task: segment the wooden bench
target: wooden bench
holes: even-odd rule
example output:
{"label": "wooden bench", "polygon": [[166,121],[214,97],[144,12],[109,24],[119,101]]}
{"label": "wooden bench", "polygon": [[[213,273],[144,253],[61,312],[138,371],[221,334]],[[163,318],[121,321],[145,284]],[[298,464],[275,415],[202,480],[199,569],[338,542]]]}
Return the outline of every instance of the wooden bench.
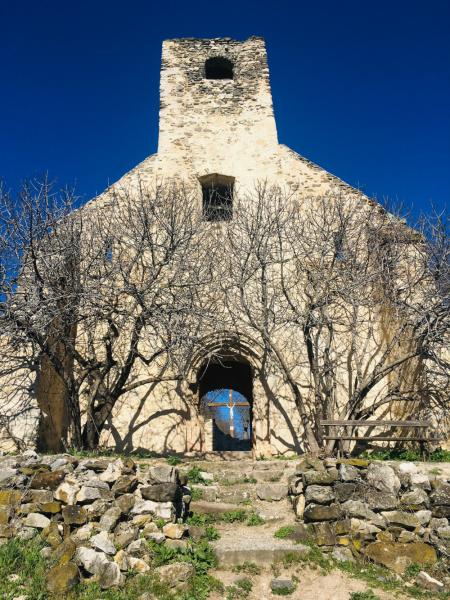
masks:
{"label": "wooden bench", "polygon": [[[427,435],[427,430],[431,425],[429,422],[416,420],[403,421],[385,420],[369,420],[365,421],[359,420],[321,420],[320,423],[324,430],[325,435],[323,437],[324,440],[335,440],[339,441],[339,453],[343,454],[343,441],[370,441],[374,442],[379,441],[409,441],[420,443],[421,452],[425,454],[427,443],[441,441],[441,438],[432,438]],[[399,428],[411,428],[416,430],[414,436],[389,436],[386,434],[381,434],[373,436],[365,436],[349,435],[345,433],[339,434],[331,428],[348,428],[346,427],[359,428],[381,427],[384,428],[390,427]]]}

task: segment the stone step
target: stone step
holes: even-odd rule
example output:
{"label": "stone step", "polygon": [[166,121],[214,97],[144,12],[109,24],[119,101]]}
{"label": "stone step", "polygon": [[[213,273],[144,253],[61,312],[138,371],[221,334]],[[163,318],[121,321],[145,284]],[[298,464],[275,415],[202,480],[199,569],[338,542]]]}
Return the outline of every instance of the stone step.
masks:
{"label": "stone step", "polygon": [[200,485],[196,484],[192,485],[192,489],[197,491],[197,498],[210,502],[222,502],[236,504],[248,503],[250,501],[260,500],[271,502],[278,502],[286,498],[288,493],[288,487],[287,482],[280,482],[274,483],[269,482],[265,483],[255,483],[228,485],[226,486],[220,484],[206,485]]}
{"label": "stone step", "polygon": [[[291,461],[287,462],[275,461],[263,463],[253,461],[251,462],[243,462],[238,464],[228,465],[209,463],[194,463],[199,470],[207,473],[215,483],[219,483],[223,485],[248,484],[260,482],[271,482],[286,481],[295,472],[295,464]],[[186,472],[195,465],[191,464],[182,466],[182,470]]]}
{"label": "stone step", "polygon": [[232,566],[248,562],[260,564],[271,564],[280,560],[287,555],[294,555],[303,559],[307,557],[310,550],[308,546],[302,544],[298,544],[290,540],[273,538],[273,535],[249,531],[243,536],[238,536],[231,533],[212,543],[213,548],[218,560],[219,566]]}
{"label": "stone step", "polygon": [[263,470],[246,469],[245,471],[234,471],[223,470],[213,473],[215,481],[223,485],[248,484],[263,482],[278,482],[287,479],[291,473],[287,472],[283,469],[277,468],[279,469]]}
{"label": "stone step", "polygon": [[210,502],[202,500],[191,502],[190,507],[190,511],[196,514],[205,514],[218,515],[229,512],[238,510],[237,508],[247,511],[251,508],[248,506],[239,506],[238,508],[236,504],[220,502]]}
{"label": "stone step", "polygon": [[216,462],[227,461],[243,461],[241,460],[253,461],[253,451],[216,451],[212,452],[186,452],[183,457],[200,461]]}

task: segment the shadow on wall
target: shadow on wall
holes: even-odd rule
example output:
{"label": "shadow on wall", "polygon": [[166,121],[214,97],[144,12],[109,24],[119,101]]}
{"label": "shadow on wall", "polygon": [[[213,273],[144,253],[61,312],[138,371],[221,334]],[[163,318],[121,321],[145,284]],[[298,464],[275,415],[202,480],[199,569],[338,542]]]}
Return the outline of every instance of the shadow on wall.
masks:
{"label": "shadow on wall", "polygon": [[[159,449],[155,454],[165,454],[174,452],[173,447],[170,441],[176,433],[180,423],[188,422],[191,418],[191,407],[181,389],[181,382],[177,381],[176,391],[179,399],[183,402],[184,406],[180,408],[170,407],[155,411],[145,418],[139,421],[139,419],[146,404],[156,388],[161,382],[156,382],[151,385],[146,392],[140,399],[137,407],[133,414],[130,413],[129,425],[125,434],[121,434],[114,423],[115,416],[110,416],[105,427],[105,433],[109,433],[115,443],[108,442],[108,447],[112,447],[117,452],[129,453],[138,451],[153,452],[154,445],[152,439],[149,439],[148,445],[135,447],[135,440],[141,430],[149,425],[153,425],[154,431],[157,432]],[[163,417],[167,425],[168,417],[172,417],[172,424],[163,431],[156,421]],[[183,451],[188,451],[187,446]]]}
{"label": "shadow on wall", "polygon": [[[134,413],[130,413],[129,424],[126,432],[119,432],[114,423],[116,417],[110,417],[104,432],[110,436],[107,446],[118,452],[128,453],[140,451],[151,452],[158,454],[181,453],[190,451],[201,446],[202,431],[198,431],[196,440],[187,441],[186,436],[180,433],[180,428],[191,421],[193,414],[197,415],[196,402],[210,391],[220,387],[225,388],[231,384],[232,388],[249,399],[250,411],[249,439],[238,439],[229,435],[229,431],[214,424],[213,431],[214,451],[238,450],[247,451],[252,449],[252,439],[253,419],[265,420],[267,425],[267,436],[275,442],[279,454],[303,453],[301,434],[294,426],[285,407],[292,403],[292,399],[286,398],[282,400],[274,393],[265,379],[257,374],[267,400],[267,411],[260,415],[253,414],[253,390],[252,371],[250,365],[240,362],[233,362],[232,368],[222,365],[206,369],[202,367],[204,376],[198,381],[198,394],[187,395],[181,381],[177,381],[176,392],[178,397],[179,407],[166,406],[140,420],[146,403],[161,383],[153,383],[142,396]],[[285,440],[270,424],[270,406],[274,407],[285,422],[291,438]],[[146,427],[150,427],[158,439],[157,450],[153,439],[142,439],[141,431]],[[184,439],[184,450],[178,442],[176,451],[173,444],[174,438]],[[164,431],[157,421],[164,418]]]}

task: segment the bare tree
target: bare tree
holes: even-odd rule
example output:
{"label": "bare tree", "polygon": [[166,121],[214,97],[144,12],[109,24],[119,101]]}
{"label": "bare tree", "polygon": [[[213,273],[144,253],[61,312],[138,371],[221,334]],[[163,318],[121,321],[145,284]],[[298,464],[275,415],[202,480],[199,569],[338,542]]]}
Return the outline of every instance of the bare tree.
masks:
{"label": "bare tree", "polygon": [[[436,275],[448,261],[448,235],[439,228],[440,240],[431,226],[426,234],[409,228],[402,220],[358,195],[342,195],[298,200],[295,195],[279,188],[260,184],[253,194],[241,199],[226,232],[230,279],[224,292],[231,320],[238,329],[247,329],[264,350],[264,368],[281,372],[292,393],[303,427],[306,445],[315,452],[324,445],[320,420],[325,418],[366,419],[375,413],[397,411],[407,402],[409,415],[418,408],[429,412],[431,364],[445,366],[442,351],[448,338],[448,290],[437,284]],[[442,378],[433,377],[433,398],[443,409],[448,399]]]}
{"label": "bare tree", "polygon": [[150,187],[139,184],[127,189],[112,188],[95,201],[75,210],[73,192],[54,193],[46,181],[38,186],[26,184],[16,200],[3,189],[0,194],[0,320],[2,335],[0,347],[0,380],[12,383],[0,386],[1,426],[10,431],[16,415],[36,415],[36,399],[42,414],[39,437],[48,448],[96,447],[121,398],[140,388],[170,380],[176,383],[184,379],[194,354],[202,348],[204,335],[247,334],[261,348],[261,378],[267,387],[274,377],[284,385],[296,408],[303,429],[297,434],[313,452],[325,446],[320,421],[325,418],[361,419],[392,412],[447,414],[448,393],[449,289],[449,247],[447,226],[442,216],[422,218],[419,228],[410,229],[403,220],[356,193],[300,199],[295,192],[261,183],[250,193],[233,197],[233,214],[217,223],[203,219],[196,187],[168,181]]}
{"label": "bare tree", "polygon": [[201,332],[201,324],[206,315],[199,298],[210,277],[206,255],[210,256],[207,245],[202,242],[200,211],[192,210],[192,191],[173,183],[144,190],[141,186],[130,195],[126,190],[110,192],[107,199],[74,211],[72,195],[53,195],[49,184],[45,183],[35,189],[25,185],[18,203],[4,193],[2,197],[2,226],[6,240],[8,260],[15,259],[15,271],[5,275],[2,293],[1,317],[8,335],[8,350],[1,358],[2,375],[11,367],[7,355],[20,344],[31,351],[34,361],[39,363],[37,394],[46,422],[40,436],[49,447],[96,447],[103,428],[117,401],[123,394],[153,381],[180,378]]}

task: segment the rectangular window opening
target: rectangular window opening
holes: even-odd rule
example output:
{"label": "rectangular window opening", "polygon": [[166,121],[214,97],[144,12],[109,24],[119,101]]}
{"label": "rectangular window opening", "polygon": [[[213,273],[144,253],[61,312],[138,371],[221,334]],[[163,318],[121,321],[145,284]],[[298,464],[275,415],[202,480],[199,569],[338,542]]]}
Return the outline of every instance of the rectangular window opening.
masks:
{"label": "rectangular window opening", "polygon": [[232,204],[233,194],[233,184],[230,182],[225,184],[217,183],[202,183],[203,205],[203,218],[207,221],[213,222],[224,221],[228,221],[232,220],[232,214],[233,208]]}

